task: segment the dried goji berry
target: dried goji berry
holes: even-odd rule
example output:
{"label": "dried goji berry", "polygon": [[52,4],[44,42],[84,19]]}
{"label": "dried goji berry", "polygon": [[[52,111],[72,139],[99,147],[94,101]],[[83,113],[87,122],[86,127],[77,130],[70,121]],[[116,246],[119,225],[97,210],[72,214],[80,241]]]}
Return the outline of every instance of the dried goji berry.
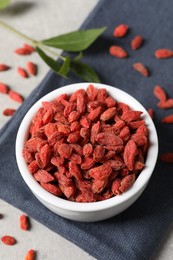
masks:
{"label": "dried goji berry", "polygon": [[27,67],[27,71],[30,72],[28,73],[35,76],[37,73],[37,65],[32,62],[27,62],[26,67]]}
{"label": "dried goji berry", "polygon": [[29,219],[28,216],[27,216],[24,214],[23,213],[20,217],[19,221],[20,227],[22,230],[28,230],[30,227]]}
{"label": "dried goji berry", "polygon": [[133,140],[129,140],[125,146],[124,152],[123,156],[125,164],[129,170],[130,171],[132,171],[134,167],[135,159],[136,154],[137,156],[138,151],[137,147],[134,141]]}
{"label": "dried goji berry", "polygon": [[22,103],[24,99],[23,98],[19,93],[13,90],[10,90],[8,93],[9,97],[15,101],[21,103]]}
{"label": "dried goji berry", "polygon": [[155,96],[156,96],[160,101],[165,102],[167,98],[167,96],[165,91],[161,86],[157,85],[154,87],[154,91],[153,91]]}
{"label": "dried goji berry", "polygon": [[133,65],[133,69],[137,71],[145,77],[148,77],[149,75],[149,71],[147,67],[142,64],[143,63],[137,62],[139,63],[134,63]]}
{"label": "dried goji berry", "polygon": [[109,53],[113,56],[117,57],[118,58],[126,58],[128,55],[127,51],[125,51],[122,47],[115,45],[111,46],[109,49]]}
{"label": "dried goji berry", "polygon": [[35,179],[39,182],[48,183],[54,180],[54,176],[51,175],[51,174],[44,170],[39,170],[35,173],[33,174],[35,175],[33,175]]}
{"label": "dried goji berry", "polygon": [[62,196],[62,192],[58,186],[50,183],[46,183],[42,182],[40,183],[43,188],[49,192],[57,196]]}
{"label": "dried goji berry", "polygon": [[31,52],[35,52],[35,48],[32,46],[28,44],[24,43],[23,46],[24,48],[30,50]]}
{"label": "dried goji berry", "polygon": [[128,25],[124,24],[121,24],[117,26],[114,30],[113,34],[114,36],[119,38],[124,37],[127,33],[129,29]]}
{"label": "dried goji berry", "polygon": [[8,116],[12,116],[16,111],[16,109],[8,108],[7,108],[3,110],[3,115]]}
{"label": "dried goji berry", "polygon": [[0,93],[7,94],[8,94],[9,90],[9,87],[5,84],[1,82],[0,83]]}
{"label": "dried goji berry", "polygon": [[131,174],[126,176],[121,180],[121,183],[119,189],[121,192],[125,192],[126,191],[132,186],[134,182],[136,177],[135,178],[135,174]]}
{"label": "dried goji berry", "polygon": [[29,55],[33,52],[29,49],[24,47],[20,48],[19,48],[14,51],[16,54],[21,55]]}
{"label": "dried goji berry", "polygon": [[154,112],[152,108],[149,108],[147,111],[151,118],[152,119],[154,119]]}
{"label": "dried goji berry", "polygon": [[169,49],[164,48],[162,49],[157,49],[155,52],[155,57],[159,59],[169,58],[173,57],[173,51]]}
{"label": "dried goji berry", "polygon": [[32,249],[30,249],[27,253],[24,258],[24,260],[35,260],[36,254],[36,252]]}
{"label": "dried goji berry", "polygon": [[160,156],[161,161],[168,163],[173,163],[173,152],[167,152],[169,153],[165,153]]}
{"label": "dried goji berry", "polygon": [[162,122],[165,123],[169,124],[173,124],[173,114],[166,116],[163,118],[162,117]]}
{"label": "dried goji berry", "polygon": [[136,50],[140,48],[142,46],[143,42],[144,41],[142,36],[138,35],[134,37],[131,41],[131,46],[132,50]]}
{"label": "dried goji berry", "polygon": [[26,78],[28,77],[28,75],[25,69],[24,69],[20,67],[18,67],[17,70],[18,73],[21,77]]}
{"label": "dried goji berry", "polygon": [[13,237],[8,235],[4,235],[6,236],[1,237],[1,240],[4,244],[12,246],[12,245],[16,244],[16,239]]}
{"label": "dried goji berry", "polygon": [[173,98],[169,98],[171,99],[167,99],[166,101],[161,101],[156,105],[160,108],[165,109],[173,108]]}
{"label": "dried goji berry", "polygon": [[0,64],[0,71],[5,71],[10,69],[10,67],[8,65],[4,64]]}

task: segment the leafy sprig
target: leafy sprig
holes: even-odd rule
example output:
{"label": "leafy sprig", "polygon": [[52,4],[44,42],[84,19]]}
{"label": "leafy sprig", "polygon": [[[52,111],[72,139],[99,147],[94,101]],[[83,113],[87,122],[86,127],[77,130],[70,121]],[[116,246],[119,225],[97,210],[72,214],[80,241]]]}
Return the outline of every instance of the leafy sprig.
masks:
{"label": "leafy sprig", "polygon": [[[96,28],[91,29],[74,31],[66,34],[60,35],[44,40],[38,41],[20,32],[14,28],[0,20],[0,26],[4,27],[9,30],[21,37],[30,43],[34,48],[35,46],[36,51],[41,58],[54,72],[63,77],[68,78],[70,71],[79,77],[86,81],[93,82],[100,82],[99,77],[95,70],[88,65],[80,61],[83,57],[83,53],[106,29],[106,27]],[[10,0],[0,0],[0,10],[4,9],[9,5]],[[68,51],[68,54],[62,56],[57,54],[52,48],[59,49],[64,51]],[[71,57],[75,55],[69,55],[72,53],[78,53],[78,55],[74,58]]]}

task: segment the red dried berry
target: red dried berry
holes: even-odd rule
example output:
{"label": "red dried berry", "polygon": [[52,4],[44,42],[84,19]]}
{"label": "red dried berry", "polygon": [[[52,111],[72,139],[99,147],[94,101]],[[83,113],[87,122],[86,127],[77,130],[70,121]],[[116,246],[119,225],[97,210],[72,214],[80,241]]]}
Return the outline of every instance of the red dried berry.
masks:
{"label": "red dried berry", "polygon": [[12,116],[16,111],[16,109],[8,108],[7,108],[3,110],[3,115],[6,116]]}
{"label": "red dried berry", "polygon": [[16,244],[16,239],[14,237],[7,235],[6,235],[2,237],[1,240],[4,244],[12,246],[12,245]]}
{"label": "red dried berry", "polygon": [[0,64],[0,71],[5,71],[10,69],[10,67],[8,65],[4,64]]}
{"label": "red dried berry", "polygon": [[133,67],[133,69],[137,71],[145,77],[148,77],[149,75],[149,71],[147,67],[142,64],[143,63],[137,62],[139,63],[134,63],[132,67]]}
{"label": "red dried berry", "polygon": [[23,214],[19,217],[21,218],[19,220],[20,228],[23,230],[28,230],[29,228],[29,221],[28,216],[27,216]]}
{"label": "red dried berry", "polygon": [[140,48],[142,46],[143,42],[144,41],[142,36],[138,35],[134,37],[131,42],[131,46],[132,50],[136,50]]}
{"label": "red dried berry", "polygon": [[165,109],[173,108],[173,99],[168,99],[165,101],[161,101],[156,105],[160,108]]}
{"label": "red dried berry", "polygon": [[[106,89],[97,89],[91,84],[86,91],[81,89],[76,91],[72,95],[62,94],[54,100],[50,102],[43,102],[42,106],[32,120],[30,131],[31,136],[25,143],[23,150],[23,156],[28,165],[28,169],[38,183],[45,189],[56,196],[61,196],[72,201],[83,202],[90,202],[103,200],[120,194],[130,187],[133,183],[127,180],[121,181],[124,177],[138,173],[144,168],[144,160],[148,147],[148,130],[144,122],[141,118],[142,112],[133,110],[125,103],[119,102],[110,97]],[[115,178],[120,180],[112,185]]]}
{"label": "red dried berry", "polygon": [[37,68],[36,64],[35,64],[32,62],[27,62],[26,66],[27,68],[27,70],[30,74],[35,76],[37,73]]}
{"label": "red dried berry", "polygon": [[149,108],[148,111],[149,116],[150,114],[151,119],[154,119],[154,112],[152,108]]}
{"label": "red dried berry", "polygon": [[162,121],[164,123],[169,124],[173,124],[173,114],[169,115],[163,118]]}
{"label": "red dried berry", "polygon": [[129,29],[128,25],[124,24],[121,24],[119,25],[114,29],[113,36],[120,38],[125,36],[127,33]]}
{"label": "red dried berry", "polygon": [[22,47],[24,48],[19,48],[14,51],[16,54],[21,55],[29,55],[33,52],[29,49],[27,48]]}
{"label": "red dried berry", "polygon": [[173,57],[173,51],[169,49],[164,48],[162,49],[157,49],[155,52],[155,57],[159,59],[169,58]]}
{"label": "red dried berry", "polygon": [[18,67],[17,70],[17,72],[21,77],[26,78],[28,77],[28,75],[25,69],[24,69],[20,67]]}
{"label": "red dried berry", "polygon": [[0,83],[0,93],[4,94],[8,94],[9,91],[9,87],[5,84],[1,82]]}
{"label": "red dried berry", "polygon": [[129,55],[128,54],[122,47],[115,45],[111,46],[109,49],[109,53],[113,56],[117,57],[118,58],[125,58]]}
{"label": "red dried berry", "polygon": [[23,43],[23,48],[27,49],[32,52],[35,52],[35,48],[34,47],[30,45],[25,43],[24,45]]}
{"label": "red dried berry", "polygon": [[158,85],[157,84],[154,88],[154,91],[153,92],[156,97],[161,101],[165,102],[167,98],[166,93],[162,87]]}
{"label": "red dried berry", "polygon": [[24,260],[35,260],[36,254],[36,252],[32,249],[30,249],[27,253],[24,258]]}
{"label": "red dried berry", "polygon": [[11,90],[10,89],[9,93],[8,93],[10,98],[17,102],[22,103],[24,99],[23,98],[18,92]]}
{"label": "red dried berry", "polygon": [[160,156],[161,161],[162,161],[166,163],[173,163],[173,152],[168,152],[170,153],[165,153]]}

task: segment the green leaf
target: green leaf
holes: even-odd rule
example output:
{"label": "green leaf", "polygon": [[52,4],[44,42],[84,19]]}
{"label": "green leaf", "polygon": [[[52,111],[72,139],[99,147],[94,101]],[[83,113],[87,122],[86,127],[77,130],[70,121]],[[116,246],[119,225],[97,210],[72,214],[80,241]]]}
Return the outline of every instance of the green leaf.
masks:
{"label": "green leaf", "polygon": [[69,68],[68,68],[70,65],[70,61],[68,57],[65,62],[64,61],[63,65],[59,63],[55,60],[42,51],[39,47],[36,47],[36,50],[39,55],[50,68],[56,73],[61,76],[65,77],[67,72],[68,72]]}
{"label": "green leaf", "polygon": [[60,49],[67,51],[75,52],[84,50],[90,46],[106,29],[106,27],[100,27],[102,28],[90,29],[86,30],[82,30],[76,31],[61,35],[48,39],[42,41],[41,43],[45,45]]}
{"label": "green leaf", "polygon": [[3,10],[4,9],[9,5],[10,1],[11,0],[0,0],[0,10]]}
{"label": "green leaf", "polygon": [[86,64],[76,61],[72,61],[71,64],[71,69],[74,74],[83,79],[86,81],[90,82],[99,83],[100,81],[99,77],[95,71],[89,66]]}

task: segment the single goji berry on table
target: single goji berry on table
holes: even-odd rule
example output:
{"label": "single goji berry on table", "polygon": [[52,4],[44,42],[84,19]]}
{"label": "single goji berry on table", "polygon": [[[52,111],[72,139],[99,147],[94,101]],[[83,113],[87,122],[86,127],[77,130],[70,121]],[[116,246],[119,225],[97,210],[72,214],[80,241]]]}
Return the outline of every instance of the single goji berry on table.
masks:
{"label": "single goji berry on table", "polygon": [[26,66],[27,68],[28,73],[35,76],[37,73],[37,65],[32,62],[27,62]]}
{"label": "single goji berry on table", "polygon": [[31,249],[30,249],[27,253],[24,258],[24,260],[35,260],[36,254],[35,250]]}
{"label": "single goji berry on table", "polygon": [[23,213],[20,217],[19,221],[20,227],[21,229],[27,231],[25,230],[29,230],[30,226],[29,220],[28,216],[27,216],[24,214]]}
{"label": "single goji berry on table", "polygon": [[15,244],[16,244],[16,239],[13,237],[8,235],[4,235],[6,236],[1,237],[1,241],[5,244],[11,246]]}
{"label": "single goji berry on table", "polygon": [[0,93],[4,94],[8,94],[9,91],[9,87],[5,84],[1,82],[0,83]]}
{"label": "single goji berry on table", "polygon": [[124,24],[121,24],[119,25],[114,29],[113,36],[120,38],[125,36],[127,33],[129,29],[128,25]]}
{"label": "single goji berry on table", "polygon": [[158,59],[170,58],[173,57],[173,51],[169,49],[164,48],[162,49],[157,49],[155,52],[155,57]]}
{"label": "single goji berry on table", "polygon": [[142,45],[144,40],[142,36],[138,35],[134,37],[131,41],[131,46],[132,50],[136,50],[140,48]]}
{"label": "single goji berry on table", "polygon": [[0,71],[5,71],[10,69],[10,67],[8,65],[4,64],[0,64]]}
{"label": "single goji berry on table", "polygon": [[16,109],[8,108],[7,108],[3,110],[3,115],[6,116],[12,116],[16,111]]}
{"label": "single goji berry on table", "polygon": [[162,154],[161,155],[160,157],[161,161],[168,163],[173,163],[173,152],[170,152]]}
{"label": "single goji berry on table", "polygon": [[117,57],[118,58],[126,58],[128,55],[127,51],[122,48],[122,47],[115,45],[111,46],[109,49],[109,53],[113,56]]}
{"label": "single goji berry on table", "polygon": [[148,68],[141,63],[139,62],[133,64],[133,69],[137,71],[145,77],[148,77],[149,76],[149,72]]}

